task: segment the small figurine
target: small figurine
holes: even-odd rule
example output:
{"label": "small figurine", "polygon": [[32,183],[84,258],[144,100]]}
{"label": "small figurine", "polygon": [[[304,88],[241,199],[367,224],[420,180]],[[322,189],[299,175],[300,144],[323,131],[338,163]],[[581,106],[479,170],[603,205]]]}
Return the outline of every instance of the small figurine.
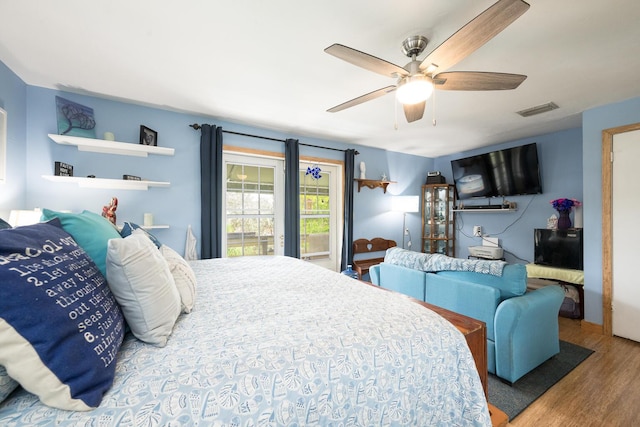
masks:
{"label": "small figurine", "polygon": [[364,161],[361,161],[360,164],[360,179],[366,179],[366,165]]}
{"label": "small figurine", "polygon": [[382,182],[383,181],[387,181],[387,177],[388,178],[386,174],[384,172],[381,177]]}
{"label": "small figurine", "polygon": [[108,219],[111,223],[116,224],[116,214],[115,212],[117,208],[118,201],[116,197],[112,197],[110,202],[109,205],[103,206],[102,212],[102,216]]}

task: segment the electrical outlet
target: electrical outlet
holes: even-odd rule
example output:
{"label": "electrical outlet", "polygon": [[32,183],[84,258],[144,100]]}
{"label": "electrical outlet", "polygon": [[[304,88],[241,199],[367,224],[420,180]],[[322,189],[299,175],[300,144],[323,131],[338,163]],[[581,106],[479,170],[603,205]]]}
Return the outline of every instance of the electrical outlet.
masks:
{"label": "electrical outlet", "polygon": [[477,237],[481,237],[482,235],[482,227],[480,226],[474,226],[473,229],[473,235]]}

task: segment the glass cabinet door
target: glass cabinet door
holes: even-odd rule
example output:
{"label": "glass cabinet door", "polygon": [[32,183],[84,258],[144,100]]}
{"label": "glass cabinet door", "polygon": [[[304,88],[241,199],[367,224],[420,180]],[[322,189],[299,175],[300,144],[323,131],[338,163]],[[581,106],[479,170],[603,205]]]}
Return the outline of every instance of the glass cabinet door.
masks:
{"label": "glass cabinet door", "polygon": [[422,247],[422,251],[426,253],[438,253],[450,256],[455,256],[455,232],[453,210],[455,203],[455,192],[453,186],[445,184],[433,184],[423,186],[422,198],[423,202],[422,218],[423,224]]}

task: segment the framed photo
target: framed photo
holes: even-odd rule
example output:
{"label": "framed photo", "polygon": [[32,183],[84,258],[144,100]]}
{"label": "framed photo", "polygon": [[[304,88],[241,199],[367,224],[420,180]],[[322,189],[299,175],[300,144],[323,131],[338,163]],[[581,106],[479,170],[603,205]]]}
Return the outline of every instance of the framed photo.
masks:
{"label": "framed photo", "polygon": [[157,146],[157,132],[145,126],[141,125],[140,128],[140,144],[144,145]]}
{"label": "framed photo", "polygon": [[93,109],[58,96],[56,96],[56,113],[58,132],[61,135],[75,136],[89,138],[96,138],[96,134],[95,129],[96,123]]}

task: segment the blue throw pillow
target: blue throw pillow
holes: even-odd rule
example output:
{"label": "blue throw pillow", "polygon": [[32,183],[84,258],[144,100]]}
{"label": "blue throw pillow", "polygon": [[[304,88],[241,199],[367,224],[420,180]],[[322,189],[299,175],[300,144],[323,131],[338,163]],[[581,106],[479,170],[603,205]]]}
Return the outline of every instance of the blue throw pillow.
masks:
{"label": "blue throw pillow", "polygon": [[134,230],[140,230],[145,233],[150,240],[155,244],[158,249],[162,246],[162,243],[153,235],[143,228],[137,224],[132,222],[124,222],[120,235],[124,238],[132,234]]}
{"label": "blue throw pillow", "polygon": [[58,212],[43,208],[41,220],[47,221],[55,218],[59,218],[65,231],[71,235],[74,239],[84,250],[95,263],[98,267],[102,275],[106,277],[106,263],[107,245],[109,239],[121,237],[114,225],[105,218],[98,214],[86,210],[79,214]]}
{"label": "blue throw pillow", "polygon": [[105,392],[111,387],[115,372],[117,353],[123,338],[123,315],[104,278],[93,261],[70,235],[63,230],[59,220],[55,219],[48,223],[42,223],[0,231],[0,320],[0,365],[4,366],[9,375],[27,390],[35,394],[47,405],[67,410],[89,410],[99,405]]}
{"label": "blue throw pillow", "polygon": [[3,229],[12,228],[10,224],[2,219],[1,217],[0,220],[0,229]]}

